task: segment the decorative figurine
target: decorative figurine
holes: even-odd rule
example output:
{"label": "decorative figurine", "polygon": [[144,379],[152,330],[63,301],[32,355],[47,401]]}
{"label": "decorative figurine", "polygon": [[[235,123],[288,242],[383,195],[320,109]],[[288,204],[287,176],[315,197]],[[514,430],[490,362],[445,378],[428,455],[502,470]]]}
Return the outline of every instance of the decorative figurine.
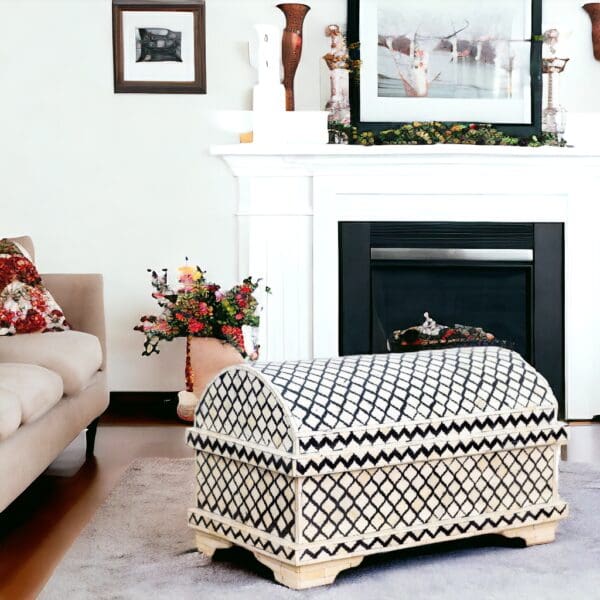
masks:
{"label": "decorative figurine", "polygon": [[282,52],[284,75],[283,82],[286,93],[286,107],[289,112],[295,110],[294,85],[294,79],[301,58],[303,41],[302,32],[303,25],[306,15],[310,9],[308,5],[296,3],[284,3],[276,6],[284,13],[286,19],[286,25],[283,33],[282,44]]}
{"label": "decorative figurine", "polygon": [[[330,71],[331,96],[326,105],[326,109],[329,113],[329,124],[335,124],[350,125],[351,120],[349,96],[349,56],[345,38],[338,25],[329,25],[326,29],[326,36],[331,38],[331,50],[323,57]],[[348,143],[347,136],[339,131],[331,128],[331,143]]]}

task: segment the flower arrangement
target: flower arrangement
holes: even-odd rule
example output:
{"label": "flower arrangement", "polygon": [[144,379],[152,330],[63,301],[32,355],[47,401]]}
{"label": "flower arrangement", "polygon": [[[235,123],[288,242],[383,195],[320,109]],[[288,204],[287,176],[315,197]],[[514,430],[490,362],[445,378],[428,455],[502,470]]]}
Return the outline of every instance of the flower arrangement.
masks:
{"label": "flower arrangement", "polygon": [[[240,284],[227,291],[223,291],[219,285],[206,281],[205,272],[199,267],[188,266],[187,261],[185,266],[179,268],[178,287],[176,292],[168,285],[168,270],[163,268],[161,276],[156,271],[150,270],[154,291],[152,295],[162,309],[160,316],[143,316],[139,325],[134,328],[145,335],[143,356],[159,353],[158,346],[161,340],[171,341],[178,337],[212,337],[230,343],[245,359],[248,355],[244,341],[243,326],[258,327],[260,318],[257,314],[258,303],[254,293],[260,285],[260,280],[254,282],[250,276]],[[270,289],[266,287],[266,292],[270,294]]]}

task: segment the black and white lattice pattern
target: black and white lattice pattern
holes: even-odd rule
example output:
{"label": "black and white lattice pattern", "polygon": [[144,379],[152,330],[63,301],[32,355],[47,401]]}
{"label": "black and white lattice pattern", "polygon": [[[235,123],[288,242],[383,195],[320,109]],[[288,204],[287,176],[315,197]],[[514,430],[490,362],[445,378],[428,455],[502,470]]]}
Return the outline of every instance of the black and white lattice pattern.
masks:
{"label": "black and white lattice pattern", "polygon": [[502,348],[488,347],[484,348],[468,348],[400,354],[370,355],[308,361],[258,364],[256,368],[273,383],[288,405],[300,434],[435,419],[476,414],[517,411],[529,408],[555,407],[554,397],[546,381],[516,353]]}
{"label": "black and white lattice pattern", "polygon": [[529,508],[515,513],[507,513],[490,516],[478,516],[467,522],[432,523],[424,527],[408,530],[400,530],[380,535],[338,542],[317,544],[301,552],[300,557],[301,563],[353,555],[363,555],[367,552],[378,552],[419,544],[444,541],[457,537],[464,537],[513,528],[522,525],[528,525],[565,518],[568,514],[568,505],[561,500],[550,506]]}
{"label": "black and white lattice pattern", "polygon": [[210,513],[231,519],[283,539],[292,539],[294,532],[294,501],[295,497],[292,479],[284,475],[214,455],[198,452],[197,457],[198,472],[197,507]]}
{"label": "black and white lattice pattern", "polygon": [[286,418],[280,402],[255,373],[244,368],[238,368],[224,373],[210,385],[199,404],[196,413],[196,423],[197,427],[261,445],[291,451],[293,447],[289,422]]}
{"label": "black and white lattice pattern", "polygon": [[420,526],[432,522],[443,522],[499,512],[515,511],[528,507],[549,503],[553,496],[552,484],[555,452],[553,447],[541,447],[403,465],[360,471],[355,471],[307,478],[303,480],[302,492],[303,542],[313,542]]}

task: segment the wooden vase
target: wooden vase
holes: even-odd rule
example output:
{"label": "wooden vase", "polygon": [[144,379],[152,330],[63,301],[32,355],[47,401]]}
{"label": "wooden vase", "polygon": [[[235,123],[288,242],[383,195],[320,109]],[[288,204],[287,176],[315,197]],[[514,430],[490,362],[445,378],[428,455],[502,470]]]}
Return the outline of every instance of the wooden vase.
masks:
{"label": "wooden vase", "polygon": [[600,3],[586,3],[582,8],[589,14],[592,24],[592,37],[594,56],[596,60],[600,60]]}
{"label": "wooden vase", "polygon": [[230,344],[215,338],[188,337],[186,347],[186,392],[179,392],[179,400],[177,411],[179,418],[188,422],[193,422],[197,404],[207,386],[219,372],[227,367],[245,362],[240,353]]}
{"label": "wooden vase", "polygon": [[283,84],[285,88],[286,96],[286,110],[291,111],[295,110],[294,85],[295,75],[301,58],[303,41],[302,32],[304,20],[311,7],[307,5],[298,3],[284,3],[276,6],[284,13],[286,20],[286,25],[283,33],[282,44],[282,58],[284,73]]}

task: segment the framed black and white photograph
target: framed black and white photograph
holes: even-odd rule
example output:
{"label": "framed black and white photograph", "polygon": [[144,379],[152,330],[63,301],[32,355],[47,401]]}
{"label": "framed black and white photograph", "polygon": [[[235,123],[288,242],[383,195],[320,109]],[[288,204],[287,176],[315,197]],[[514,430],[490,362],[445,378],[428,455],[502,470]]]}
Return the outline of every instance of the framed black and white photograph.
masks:
{"label": "framed black and white photograph", "polygon": [[355,47],[360,64],[359,85],[354,86],[352,101],[352,119],[359,128],[379,131],[403,122],[426,121],[490,123],[508,133],[526,135],[538,133],[541,126],[541,43],[536,42],[541,32],[541,0],[349,0],[349,43]]}
{"label": "framed black and white photograph", "polygon": [[113,0],[114,92],[165,93],[206,93],[205,0]]}

